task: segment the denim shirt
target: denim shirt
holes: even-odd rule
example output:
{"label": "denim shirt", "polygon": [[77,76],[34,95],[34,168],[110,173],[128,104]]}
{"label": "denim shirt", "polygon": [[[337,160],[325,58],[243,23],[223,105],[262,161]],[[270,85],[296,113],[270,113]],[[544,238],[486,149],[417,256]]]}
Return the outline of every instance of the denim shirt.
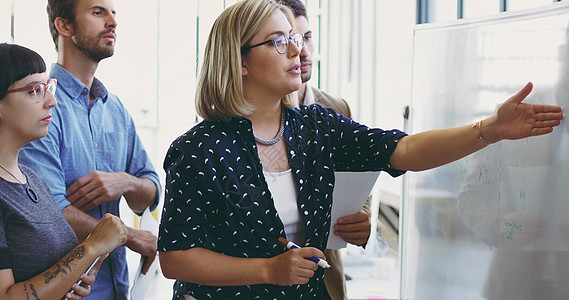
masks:
{"label": "denim shirt", "polygon": [[[223,122],[203,121],[174,141],[167,152],[164,164],[166,179],[164,206],[159,232],[158,251],[174,251],[200,247],[234,257],[251,258],[270,258],[284,253],[286,249],[277,243],[278,238],[285,236],[284,228],[276,209],[263,172],[252,130],[252,123],[247,119],[242,118]],[[389,160],[399,140],[407,134],[397,130],[371,129],[321,106],[315,104],[286,110],[284,135],[288,158],[298,195],[297,202],[305,232],[305,240],[302,246],[316,247],[324,251],[328,240],[334,180],[334,171],[360,171],[383,170],[395,177],[404,173],[389,166]],[[178,280],[174,286],[174,299],[182,299],[182,295],[189,294],[199,299],[325,299],[322,268],[318,268],[314,276],[304,285],[281,286],[269,284],[219,287],[194,284]]]}
{"label": "denim shirt", "polygon": [[[58,64],[52,64],[50,77],[58,80],[56,94],[58,105],[52,109],[52,118],[47,137],[26,144],[19,155],[20,163],[29,167],[38,173],[48,184],[60,209],[64,208],[70,204],[66,197],[66,190],[73,182],[95,170],[107,172],[125,172],[137,177],[144,177],[153,181],[157,188],[156,200],[151,210],[155,209],[160,197],[161,189],[158,177],[136,131],[133,120],[117,96],[108,93],[104,85],[95,77],[90,90],[78,79]],[[104,262],[88,299],[127,299],[129,282],[124,245],[114,250]],[[106,212],[119,216],[119,199],[102,204],[89,210],[88,214],[100,220]],[[90,105],[88,99],[89,92],[93,96]]]}

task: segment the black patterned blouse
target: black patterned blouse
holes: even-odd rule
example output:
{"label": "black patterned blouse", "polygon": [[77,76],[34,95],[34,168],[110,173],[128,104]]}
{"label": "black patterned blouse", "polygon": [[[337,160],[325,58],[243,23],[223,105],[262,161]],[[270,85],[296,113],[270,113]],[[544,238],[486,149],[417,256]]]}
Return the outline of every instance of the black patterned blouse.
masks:
{"label": "black patterned blouse", "polygon": [[[277,243],[278,237],[286,236],[265,180],[252,131],[252,124],[248,119],[242,118],[224,122],[202,121],[172,143],[165,158],[166,184],[164,206],[159,232],[158,251],[186,250],[195,247],[201,247],[227,255],[246,258],[269,258],[283,253],[287,250]],[[407,134],[397,130],[386,131],[379,129],[371,129],[314,103],[310,106],[285,109],[285,134],[288,157],[298,192],[298,204],[306,234],[304,246],[312,246],[324,251],[328,238],[334,180],[334,171],[360,171],[383,170],[396,177],[405,172],[389,168],[389,159],[399,140]],[[174,286],[174,299],[180,299],[181,295],[188,294],[198,299],[324,299],[323,270],[319,268],[308,284],[287,286],[269,285],[258,285],[219,287],[199,285],[178,280]]]}

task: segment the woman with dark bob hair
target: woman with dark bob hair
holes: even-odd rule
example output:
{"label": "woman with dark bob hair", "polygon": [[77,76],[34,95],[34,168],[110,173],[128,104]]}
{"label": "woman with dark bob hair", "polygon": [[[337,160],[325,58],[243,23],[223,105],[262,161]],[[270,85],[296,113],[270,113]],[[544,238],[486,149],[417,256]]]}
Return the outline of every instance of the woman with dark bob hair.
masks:
{"label": "woman with dark bob hair", "polygon": [[[271,0],[243,0],[229,7],[216,19],[207,42],[196,94],[196,108],[203,120],[172,143],[165,157],[166,191],[158,241],[161,267],[164,275],[177,280],[174,286],[174,299],[329,299],[324,286],[322,269],[311,258],[325,259],[323,252],[328,241],[335,171],[385,171],[395,177],[409,170],[426,170],[454,161],[503,139],[517,139],[551,132],[562,120],[561,107],[520,103],[532,90],[531,83],[502,104],[495,114],[475,124],[408,135],[402,131],[370,128],[316,104],[308,106],[296,104],[294,93],[301,85],[299,54],[303,46],[303,35],[293,31],[294,18],[289,10]],[[281,237],[298,244],[301,248],[288,250]]]}
{"label": "woman with dark bob hair", "polygon": [[[18,164],[18,155],[20,150],[26,143],[43,137],[47,134],[51,115],[51,108],[57,104],[54,94],[57,82],[48,78],[45,63],[39,54],[27,48],[18,45],[2,43],[0,47],[0,299],[81,299],[89,294],[99,266],[109,252],[126,242],[127,236],[126,228],[119,218],[109,215],[104,217],[86,240],[79,245],[75,234],[62,215],[45,181],[29,168]],[[97,263],[88,274],[84,274],[96,260]]]}

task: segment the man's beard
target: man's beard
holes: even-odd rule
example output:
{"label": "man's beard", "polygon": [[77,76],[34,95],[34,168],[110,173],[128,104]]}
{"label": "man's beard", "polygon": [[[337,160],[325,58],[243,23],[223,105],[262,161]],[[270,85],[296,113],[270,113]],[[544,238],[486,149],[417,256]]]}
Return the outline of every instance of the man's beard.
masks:
{"label": "man's beard", "polygon": [[110,57],[114,54],[114,45],[100,46],[99,43],[103,35],[107,34],[109,32],[102,32],[97,35],[96,39],[89,38],[89,37],[78,34],[74,35],[72,39],[77,48],[81,51],[88,57],[94,61],[99,62],[103,59]]}
{"label": "man's beard", "polygon": [[304,83],[310,80],[311,78],[311,71],[307,73],[302,73],[301,75],[301,79],[303,83]]}
{"label": "man's beard", "polygon": [[301,64],[304,62],[309,62],[311,67],[310,68],[308,71],[305,71],[301,72],[301,79],[303,83],[304,83],[310,80],[311,79],[312,71],[312,60],[308,59],[305,59],[301,58]]}

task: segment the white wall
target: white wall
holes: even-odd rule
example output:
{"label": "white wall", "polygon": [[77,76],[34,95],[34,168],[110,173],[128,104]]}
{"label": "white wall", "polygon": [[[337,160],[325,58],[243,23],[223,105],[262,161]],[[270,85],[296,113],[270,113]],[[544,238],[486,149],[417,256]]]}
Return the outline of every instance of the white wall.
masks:
{"label": "white wall", "polygon": [[[331,94],[343,97],[350,104],[354,119],[367,125],[388,129],[395,128],[404,129],[403,108],[409,104],[411,95],[411,78],[412,32],[415,20],[415,1],[332,0],[322,2],[322,31],[320,37],[323,45],[320,52],[321,69],[320,87]],[[399,196],[401,192],[401,178],[395,179],[383,173],[377,185],[381,191]]]}

